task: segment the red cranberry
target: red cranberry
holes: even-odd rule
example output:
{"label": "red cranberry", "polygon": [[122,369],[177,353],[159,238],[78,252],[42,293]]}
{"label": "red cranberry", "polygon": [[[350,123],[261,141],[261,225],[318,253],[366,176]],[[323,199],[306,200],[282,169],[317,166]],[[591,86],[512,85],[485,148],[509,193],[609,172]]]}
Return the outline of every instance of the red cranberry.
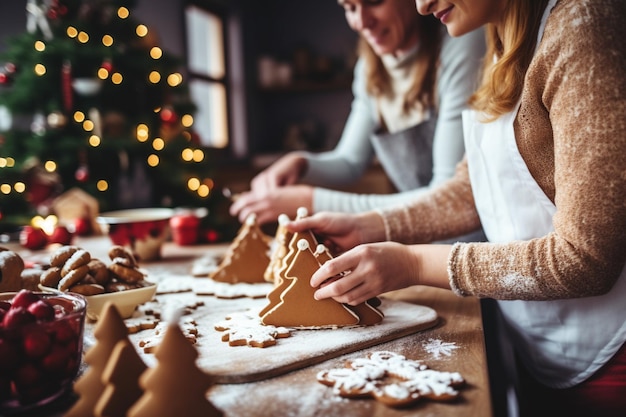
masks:
{"label": "red cranberry", "polygon": [[65,369],[66,363],[70,357],[70,354],[67,349],[60,345],[54,345],[49,353],[43,358],[42,363],[43,368],[47,371],[53,372],[58,371]]}
{"label": "red cranberry", "polygon": [[32,386],[38,384],[42,379],[42,375],[40,370],[36,366],[31,363],[26,363],[22,366],[15,372],[15,381],[17,385],[21,387]]}
{"label": "red cranberry", "polygon": [[22,307],[13,307],[6,313],[3,319],[3,324],[6,329],[15,328],[27,325],[36,322],[35,316],[30,313],[26,308]]}
{"label": "red cranberry", "polygon": [[15,347],[12,343],[5,339],[0,338],[0,370],[9,370],[13,369],[17,366],[19,359],[19,352],[16,346]]}
{"label": "red cranberry", "polygon": [[22,289],[13,297],[12,302],[12,308],[20,307],[27,308],[32,304],[40,300],[40,296],[33,292],[29,290]]}
{"label": "red cranberry", "polygon": [[55,311],[54,307],[50,305],[50,304],[43,300],[39,300],[32,304],[28,307],[28,311],[35,316],[37,320],[42,321],[52,321],[55,317]]}
{"label": "red cranberry", "polygon": [[65,344],[73,340],[76,336],[76,332],[67,320],[63,320],[54,323],[52,328],[56,342],[59,343]]}
{"label": "red cranberry", "polygon": [[28,357],[35,358],[42,357],[50,350],[51,344],[50,336],[48,334],[43,328],[36,326],[31,326],[28,331],[24,332],[22,345],[25,353]]}

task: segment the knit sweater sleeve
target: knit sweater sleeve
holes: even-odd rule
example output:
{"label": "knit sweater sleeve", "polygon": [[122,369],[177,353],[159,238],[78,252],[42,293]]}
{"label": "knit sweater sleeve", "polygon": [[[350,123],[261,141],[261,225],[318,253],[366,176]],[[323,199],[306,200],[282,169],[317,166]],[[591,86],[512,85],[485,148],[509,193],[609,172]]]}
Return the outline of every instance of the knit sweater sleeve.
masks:
{"label": "knit sweater sleeve", "polygon": [[516,137],[522,157],[526,160],[531,173],[557,208],[553,219],[554,231],[541,238],[504,244],[456,244],[451,253],[448,266],[452,288],[459,294],[504,299],[546,300],[600,295],[610,290],[626,263],[626,170],[623,162],[626,151],[626,24],[626,3],[621,0],[561,0],[553,10],[547,22],[543,38],[527,73],[520,111],[516,123]]}

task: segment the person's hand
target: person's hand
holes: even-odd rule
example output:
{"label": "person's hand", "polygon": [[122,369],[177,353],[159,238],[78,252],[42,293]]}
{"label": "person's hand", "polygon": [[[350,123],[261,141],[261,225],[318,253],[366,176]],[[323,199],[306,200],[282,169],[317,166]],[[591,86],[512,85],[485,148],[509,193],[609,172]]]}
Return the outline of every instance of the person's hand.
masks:
{"label": "person's hand", "polygon": [[304,173],[307,167],[307,161],[305,157],[298,153],[294,152],[286,155],[279,159],[269,167],[259,173],[251,181],[251,191],[258,193],[264,193],[279,187],[290,185],[297,183]]}
{"label": "person's hand", "polygon": [[318,288],[314,295],[316,299],[333,298],[336,302],[357,305],[383,293],[408,287],[414,285],[424,285],[446,289],[450,289],[447,267],[451,249],[451,245],[405,245],[393,242],[382,242],[360,245],[326,262],[312,275],[310,283],[313,288]]}
{"label": "person's hand", "polygon": [[283,213],[288,215],[291,218],[295,218],[298,207],[305,207],[310,213],[312,210],[313,187],[305,185],[292,185],[269,190],[245,192],[240,194],[231,206],[229,211],[231,215],[236,216],[242,224],[251,213],[256,213],[256,221],[260,225],[277,221],[279,215]]}
{"label": "person's hand", "polygon": [[381,242],[357,246],[349,251],[323,264],[313,275],[310,282],[311,286],[315,288],[321,287],[315,292],[315,299],[333,298],[337,302],[356,305],[386,292],[403,288],[420,283],[418,258],[410,246],[392,242]]}
{"label": "person's hand", "polygon": [[317,236],[323,244],[327,246],[332,253],[340,253],[348,250],[359,244],[385,240],[385,233],[383,221],[379,214],[373,212],[361,213],[357,214],[332,212],[321,212],[302,219],[295,220],[287,224],[286,228],[292,232],[300,232],[309,230]]}

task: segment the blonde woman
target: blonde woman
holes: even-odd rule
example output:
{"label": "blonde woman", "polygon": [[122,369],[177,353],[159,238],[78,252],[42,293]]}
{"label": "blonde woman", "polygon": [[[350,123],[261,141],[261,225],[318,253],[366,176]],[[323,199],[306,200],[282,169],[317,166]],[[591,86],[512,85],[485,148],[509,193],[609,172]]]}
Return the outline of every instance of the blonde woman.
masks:
{"label": "blonde woman", "polygon": [[[431,16],[418,15],[413,0],[339,0],[349,26],[360,34],[359,59],[354,71],[353,91],[354,97],[350,114],[339,142],[333,150],[321,153],[296,152],[288,154],[251,180],[251,192],[240,195],[229,211],[243,221],[253,211],[260,223],[275,222],[281,212],[294,217],[298,207],[304,206],[311,212],[324,210],[358,212],[384,207],[414,198],[453,176],[455,167],[464,154],[461,114],[478,82],[478,75],[485,49],[484,32],[480,29],[459,38],[450,38],[441,24]],[[339,193],[333,189],[353,183],[362,176],[375,156],[399,193],[387,195]]]}
{"label": "blonde woman", "polygon": [[[434,14],[455,37],[486,24],[488,45],[483,81],[471,100],[472,110],[463,114],[467,158],[453,179],[412,204],[355,215],[321,213],[289,225],[292,231],[311,228],[345,253],[328,262],[311,279],[314,288],[341,271],[353,271],[342,278],[317,290],[316,296],[353,304],[390,290],[418,284],[452,289],[457,295],[496,299],[518,360],[521,415],[623,416],[626,405],[626,183],[624,160],[626,153],[626,1],[616,0],[416,0],[420,14]],[[447,245],[415,245],[468,231],[481,223],[490,242]]]}

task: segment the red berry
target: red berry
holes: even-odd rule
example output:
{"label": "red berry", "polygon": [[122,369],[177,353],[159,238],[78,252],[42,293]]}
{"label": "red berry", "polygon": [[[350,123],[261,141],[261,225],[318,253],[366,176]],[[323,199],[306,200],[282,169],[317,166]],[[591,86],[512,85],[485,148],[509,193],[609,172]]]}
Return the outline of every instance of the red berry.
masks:
{"label": "red berry", "polygon": [[28,226],[24,226],[20,233],[19,238],[21,244],[28,249],[32,250],[36,250],[44,248],[48,242],[47,236],[44,231],[40,228],[35,227],[26,225]]}
{"label": "red berry", "polygon": [[15,374],[15,383],[22,387],[37,385],[42,379],[41,371],[31,363],[26,363],[18,369]]}
{"label": "red berry", "polygon": [[66,366],[66,362],[70,359],[70,354],[67,349],[60,345],[54,345],[49,353],[43,358],[42,363],[43,368],[47,371],[53,372],[63,370]]}
{"label": "red berry", "polygon": [[54,307],[45,301],[41,299],[33,303],[28,307],[28,311],[35,316],[37,320],[42,321],[52,321],[55,317],[55,311]]}
{"label": "red berry", "polygon": [[76,332],[66,320],[60,320],[62,321],[55,322],[53,326],[54,338],[57,342],[57,343],[61,343],[65,344],[73,340],[76,336]]}
{"label": "red berry", "polygon": [[52,233],[48,239],[48,243],[57,243],[63,245],[70,245],[73,239],[73,234],[69,231],[67,227],[60,225],[55,227]]}
{"label": "red berry", "polygon": [[12,302],[12,308],[22,307],[26,309],[32,304],[40,300],[41,300],[40,296],[30,290],[22,289],[13,297]]}
{"label": "red berry", "polygon": [[31,314],[28,310],[23,307],[14,307],[9,310],[5,315],[3,319],[3,324],[5,328],[15,328],[27,325],[36,322],[35,316]]}
{"label": "red berry", "polygon": [[14,369],[18,365],[19,357],[19,353],[17,347],[15,346],[7,340],[0,338],[0,370],[7,370]]}
{"label": "red berry", "polygon": [[76,235],[83,236],[90,235],[93,231],[92,225],[90,219],[88,218],[78,218],[74,221],[75,233]]}
{"label": "red berry", "polygon": [[50,350],[51,344],[50,336],[48,334],[43,328],[36,326],[31,326],[28,331],[24,332],[23,337],[23,342],[22,342],[24,351],[27,356],[33,358],[37,358],[43,356]]}

